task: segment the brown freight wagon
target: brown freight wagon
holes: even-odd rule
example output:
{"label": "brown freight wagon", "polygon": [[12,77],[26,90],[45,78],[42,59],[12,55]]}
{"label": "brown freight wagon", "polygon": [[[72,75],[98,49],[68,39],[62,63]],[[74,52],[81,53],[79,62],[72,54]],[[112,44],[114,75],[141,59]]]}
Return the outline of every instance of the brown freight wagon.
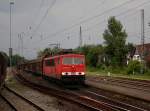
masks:
{"label": "brown freight wagon", "polygon": [[0,53],[0,90],[1,90],[4,84],[6,76],[7,65],[7,61],[8,61],[5,53],[1,52]]}

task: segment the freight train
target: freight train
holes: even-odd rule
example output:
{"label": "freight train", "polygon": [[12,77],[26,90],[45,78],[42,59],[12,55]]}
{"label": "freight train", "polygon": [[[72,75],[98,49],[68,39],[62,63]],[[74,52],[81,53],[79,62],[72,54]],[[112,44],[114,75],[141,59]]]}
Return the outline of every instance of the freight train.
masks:
{"label": "freight train", "polygon": [[6,76],[7,65],[7,61],[8,61],[6,57],[6,54],[2,52],[0,52],[0,92],[4,84]]}
{"label": "freight train", "polygon": [[45,57],[38,59],[29,61],[19,65],[19,67],[21,70],[30,72],[34,74],[42,76],[43,78],[47,78],[52,79],[57,81],[61,81],[63,83],[72,84],[84,84],[85,78],[85,59],[84,55],[80,54],[70,53],[65,54],[63,53],[64,54],[59,54],[47,57]]}

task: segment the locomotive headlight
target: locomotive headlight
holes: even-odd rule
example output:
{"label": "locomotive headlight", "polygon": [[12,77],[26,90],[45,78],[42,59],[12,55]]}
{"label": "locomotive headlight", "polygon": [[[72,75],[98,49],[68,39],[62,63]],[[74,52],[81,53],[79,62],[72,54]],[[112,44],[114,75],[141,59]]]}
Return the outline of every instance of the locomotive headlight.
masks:
{"label": "locomotive headlight", "polygon": [[81,75],[85,75],[85,73],[83,72],[81,72]]}
{"label": "locomotive headlight", "polygon": [[62,75],[66,75],[66,73],[64,72],[62,72]]}

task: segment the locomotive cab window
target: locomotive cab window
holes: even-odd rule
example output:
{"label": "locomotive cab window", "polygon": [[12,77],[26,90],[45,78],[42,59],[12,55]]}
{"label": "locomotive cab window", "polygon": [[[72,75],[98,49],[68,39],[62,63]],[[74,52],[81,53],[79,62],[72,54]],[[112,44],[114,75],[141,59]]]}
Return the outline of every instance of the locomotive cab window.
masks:
{"label": "locomotive cab window", "polygon": [[67,65],[72,64],[78,65],[79,64],[84,64],[83,58],[75,57],[64,57],[63,60],[63,64],[69,64]]}

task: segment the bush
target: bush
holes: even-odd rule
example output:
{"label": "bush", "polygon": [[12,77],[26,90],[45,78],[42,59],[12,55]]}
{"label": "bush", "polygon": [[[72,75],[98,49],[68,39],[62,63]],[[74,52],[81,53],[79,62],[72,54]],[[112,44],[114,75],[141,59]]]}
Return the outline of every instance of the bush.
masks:
{"label": "bush", "polygon": [[102,46],[92,46],[89,50],[86,56],[86,60],[87,64],[88,65],[92,67],[97,67],[99,59],[99,55],[101,55],[103,50]]}
{"label": "bush", "polygon": [[142,66],[140,62],[136,60],[133,60],[129,61],[129,63],[127,69],[127,74],[131,74],[140,73],[141,69]]}
{"label": "bush", "polygon": [[103,70],[106,70],[107,68],[108,67],[104,64],[97,64],[96,68]]}

